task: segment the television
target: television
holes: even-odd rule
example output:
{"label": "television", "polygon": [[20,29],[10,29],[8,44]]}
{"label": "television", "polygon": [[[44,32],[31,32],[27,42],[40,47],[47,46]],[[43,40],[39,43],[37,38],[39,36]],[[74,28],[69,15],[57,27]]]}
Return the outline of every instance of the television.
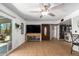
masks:
{"label": "television", "polygon": [[40,25],[27,25],[26,28],[27,29],[26,32],[29,33],[40,33]]}

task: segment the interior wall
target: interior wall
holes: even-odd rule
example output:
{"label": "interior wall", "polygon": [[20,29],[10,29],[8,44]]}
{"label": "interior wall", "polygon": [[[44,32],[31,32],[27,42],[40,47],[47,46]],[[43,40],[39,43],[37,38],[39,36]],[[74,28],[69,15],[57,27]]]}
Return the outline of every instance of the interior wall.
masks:
{"label": "interior wall", "polygon": [[72,18],[72,34],[79,34],[79,16],[75,16],[77,17]]}
{"label": "interior wall", "polygon": [[[78,34],[79,36],[79,16],[75,16],[77,17],[73,17],[72,20],[72,34]],[[79,52],[79,46],[74,45],[73,48],[74,50]],[[78,37],[77,42],[79,42],[79,38]]]}
{"label": "interior wall", "polygon": [[68,15],[63,18],[65,20],[63,21],[68,20],[75,17],[79,15],[79,10],[77,10]]}
{"label": "interior wall", "polygon": [[54,28],[54,38],[58,39],[59,41],[59,25],[55,25]]}
{"label": "interior wall", "polygon": [[35,21],[34,20],[32,21],[28,21],[26,22],[27,26],[29,24],[58,24],[60,20],[56,21],[51,20],[51,21],[46,20],[42,20],[38,21],[39,20]]}
{"label": "interior wall", "polygon": [[51,24],[50,27],[50,39],[51,41],[54,37],[54,25]]}
{"label": "interior wall", "polygon": [[[71,19],[72,31],[71,29],[72,33],[73,34],[79,34],[79,30],[78,26],[79,22],[78,24],[79,20],[79,10],[76,11],[65,17],[64,16],[64,20],[67,20],[71,18]],[[75,46],[74,44],[73,49],[74,50],[79,52],[79,46]],[[79,42],[79,37],[78,40]]]}
{"label": "interior wall", "polygon": [[[76,11],[70,14],[63,18],[65,20],[63,21],[71,19],[72,31],[71,29],[73,35],[74,34],[79,34],[79,29],[77,25],[79,21],[79,10]],[[79,46],[75,46],[74,44],[73,49],[74,50],[79,52]],[[79,39],[78,40],[79,42]]]}
{"label": "interior wall", "polygon": [[[4,16],[5,18],[9,18],[12,22],[12,49],[14,49],[21,45],[21,44],[25,42],[25,32],[26,26],[25,28],[26,22],[26,21],[20,17],[15,13],[10,10],[2,5],[1,3],[0,6],[0,10],[2,10],[15,17],[15,18],[12,17],[0,11],[0,16]],[[24,22],[24,34],[21,34],[21,29],[16,29],[15,27],[15,23],[19,24],[20,26],[22,22],[23,24]]]}
{"label": "interior wall", "polygon": [[[54,38],[59,39],[59,26],[58,25],[56,26],[51,25],[54,24],[58,24],[60,22],[56,21],[51,20],[53,21],[47,21],[43,20],[45,21],[28,21],[26,22],[27,26],[29,24],[33,25],[31,24],[35,25],[48,24],[50,24],[50,41],[54,36]],[[55,29],[55,27],[56,27],[56,28]]]}
{"label": "interior wall", "polygon": [[59,34],[60,32],[59,33],[60,28],[58,24],[56,30],[57,28],[56,32],[57,30],[56,34],[58,41],[60,36]]}
{"label": "interior wall", "polygon": [[59,40],[59,25],[50,25],[50,39],[55,38]]}

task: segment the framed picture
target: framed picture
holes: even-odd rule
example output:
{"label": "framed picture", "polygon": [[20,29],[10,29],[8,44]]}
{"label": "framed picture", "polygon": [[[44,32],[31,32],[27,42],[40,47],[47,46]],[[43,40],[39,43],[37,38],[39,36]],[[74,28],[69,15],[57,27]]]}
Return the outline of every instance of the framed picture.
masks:
{"label": "framed picture", "polygon": [[25,24],[21,23],[21,34],[24,34],[24,25]]}

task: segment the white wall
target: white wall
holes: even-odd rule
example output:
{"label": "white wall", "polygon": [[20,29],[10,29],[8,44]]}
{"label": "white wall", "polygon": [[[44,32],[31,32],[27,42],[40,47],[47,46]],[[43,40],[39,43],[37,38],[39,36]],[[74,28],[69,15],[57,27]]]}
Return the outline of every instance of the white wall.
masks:
{"label": "white wall", "polygon": [[[68,20],[71,19],[72,30],[72,34],[78,34],[79,36],[79,29],[77,25],[78,23],[79,25],[78,21],[79,23],[79,10],[76,11],[69,15],[65,17],[64,16],[64,20]],[[79,46],[75,46],[74,44],[73,49],[74,50],[79,52]],[[78,41],[79,43],[79,39],[78,37]],[[75,32],[76,31],[78,32]]]}
{"label": "white wall", "polygon": [[[0,10],[2,10],[13,16],[14,16],[17,18],[13,18],[5,14],[0,11],[0,16],[5,16],[3,17],[8,18],[12,20],[12,49],[14,49],[18,47],[20,45],[25,41],[25,30],[26,26],[25,28],[26,23],[27,22],[13,12],[7,8],[5,7],[1,4],[0,5]],[[21,34],[21,30],[20,29],[16,29],[15,27],[15,23],[19,23],[17,24],[21,25],[21,23],[24,23],[24,34]]]}
{"label": "white wall", "polygon": [[53,37],[54,39],[54,25],[51,24],[50,27],[50,39],[51,41]]}
{"label": "white wall", "polygon": [[[59,39],[59,26],[56,26],[56,29],[54,25],[54,28],[53,25],[50,25],[50,41],[53,37]],[[35,25],[39,24],[37,25],[46,24],[58,24],[60,22],[58,21],[52,21],[54,20],[50,21],[44,21],[46,20],[42,21],[41,20],[39,21],[28,21],[26,22],[27,26],[29,24],[35,24],[33,25],[37,24]]]}
{"label": "white wall", "polygon": [[59,25],[50,25],[50,39],[55,38],[59,40]]}
{"label": "white wall", "polygon": [[44,20],[37,21],[39,20],[35,21],[34,20],[32,21],[27,21],[26,24],[58,24],[60,20],[56,21],[50,20],[52,21],[47,21],[49,20],[45,21],[46,20],[42,21]]}
{"label": "white wall", "polygon": [[[75,16],[77,17],[73,17],[72,20],[72,34],[79,34],[79,26],[78,28],[79,24],[79,16]],[[78,32],[75,32],[76,31]]]}
{"label": "white wall", "polygon": [[59,32],[60,28],[58,24],[57,26],[56,31],[56,36],[59,41]]}
{"label": "white wall", "polygon": [[59,25],[55,25],[54,28],[54,37],[59,40]]}
{"label": "white wall", "polygon": [[77,10],[68,15],[63,18],[64,20],[65,21],[75,17],[79,15],[79,10]]}
{"label": "white wall", "polygon": [[[79,15],[75,17],[73,17],[71,23],[72,21],[72,34],[78,34],[79,36],[79,26],[78,28],[79,24],[78,26],[79,22]],[[73,48],[74,50],[79,52],[79,46],[74,45]],[[78,37],[77,42],[79,42],[79,38]],[[76,31],[76,32],[75,33],[75,31]]]}

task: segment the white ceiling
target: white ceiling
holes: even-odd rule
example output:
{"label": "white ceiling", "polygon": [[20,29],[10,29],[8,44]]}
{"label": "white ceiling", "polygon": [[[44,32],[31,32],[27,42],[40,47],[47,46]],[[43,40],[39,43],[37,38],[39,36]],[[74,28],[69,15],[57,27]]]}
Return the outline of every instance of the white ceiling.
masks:
{"label": "white ceiling", "polygon": [[39,4],[41,3],[12,3],[14,4],[10,3],[3,3],[3,5],[15,12],[17,14],[21,17],[25,19],[26,20],[30,20],[28,21],[34,20],[32,21],[36,20],[34,21],[39,20],[51,20],[55,21],[60,20],[67,15],[79,9],[79,4],[77,3],[51,3],[52,7],[51,5],[50,12],[56,15],[52,17],[48,15],[43,17],[44,18],[40,18],[40,15],[42,14],[38,13],[32,13],[29,11],[40,11],[40,7]]}

